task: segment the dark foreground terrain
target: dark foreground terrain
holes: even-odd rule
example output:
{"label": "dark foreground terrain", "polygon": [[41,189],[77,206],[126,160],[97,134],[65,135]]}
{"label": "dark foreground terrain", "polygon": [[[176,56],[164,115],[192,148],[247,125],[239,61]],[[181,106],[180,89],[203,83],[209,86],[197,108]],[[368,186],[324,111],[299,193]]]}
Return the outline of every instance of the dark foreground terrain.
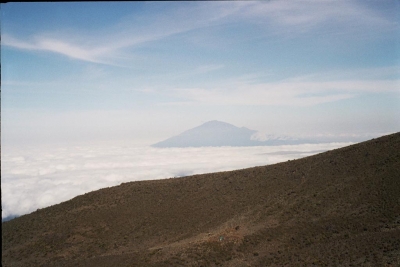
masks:
{"label": "dark foreground terrain", "polygon": [[335,266],[400,266],[400,132],[351,146],[297,160],[272,165],[241,170],[154,181],[146,181],[127,183],[89,193],[60,204],[2,223],[2,266]]}

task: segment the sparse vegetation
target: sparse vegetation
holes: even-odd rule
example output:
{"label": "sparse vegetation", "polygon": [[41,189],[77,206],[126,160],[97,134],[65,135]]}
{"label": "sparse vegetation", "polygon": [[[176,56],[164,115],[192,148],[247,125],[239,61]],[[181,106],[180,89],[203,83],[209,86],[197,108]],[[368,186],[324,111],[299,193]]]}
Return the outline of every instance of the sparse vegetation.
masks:
{"label": "sparse vegetation", "polygon": [[9,266],[297,266],[400,266],[400,133],[305,158],[278,164],[234,171],[206,174],[172,179],[126,183],[79,196],[69,201],[2,223],[2,266]]}

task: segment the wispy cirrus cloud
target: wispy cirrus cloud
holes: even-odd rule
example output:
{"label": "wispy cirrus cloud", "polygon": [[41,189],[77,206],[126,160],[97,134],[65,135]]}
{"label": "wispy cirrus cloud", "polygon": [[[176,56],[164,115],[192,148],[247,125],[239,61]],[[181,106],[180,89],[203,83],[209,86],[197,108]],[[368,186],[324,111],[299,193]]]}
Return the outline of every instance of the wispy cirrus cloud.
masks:
{"label": "wispy cirrus cloud", "polygon": [[88,45],[87,46],[70,42],[64,40],[38,35],[28,40],[21,40],[14,37],[8,34],[2,34],[2,45],[24,50],[39,51],[51,52],[61,54],[68,57],[85,61],[96,63],[109,64],[113,64],[103,59],[102,55],[106,53],[111,51],[105,47],[95,47]]}
{"label": "wispy cirrus cloud", "polygon": [[396,80],[400,83],[400,69],[396,66],[390,66],[386,67],[362,68],[347,70],[349,69],[339,69],[307,74],[308,75],[302,75],[291,77],[285,79],[286,82],[303,82],[312,80],[313,81],[339,81],[343,82],[348,81],[355,81],[359,80],[368,81],[372,81],[374,84],[378,81],[385,81]]}
{"label": "wispy cirrus cloud", "polygon": [[254,24],[261,24],[267,32],[284,36],[290,32],[299,34],[310,31],[321,26],[340,31],[347,30],[352,31],[360,27],[371,27],[382,30],[395,27],[398,29],[399,25],[390,21],[372,10],[362,7],[351,1],[292,1],[288,2],[276,1],[261,2],[257,1],[249,1],[247,2],[206,2],[187,5],[178,5],[174,8],[152,13],[150,16],[129,16],[122,18],[106,29],[91,33],[85,32],[75,29],[73,35],[67,34],[68,30],[59,29],[55,32],[40,32],[28,37],[17,37],[7,31],[2,34],[2,45],[24,50],[50,52],[66,56],[70,58],[95,63],[124,66],[126,59],[132,57],[132,51],[127,51],[144,43],[158,41],[176,35],[205,27],[239,22]]}
{"label": "wispy cirrus cloud", "polygon": [[66,56],[70,58],[89,62],[113,65],[120,65],[121,59],[130,58],[124,51],[129,48],[148,42],[160,40],[170,36],[182,33],[198,28],[209,26],[238,11],[237,5],[223,5],[216,3],[211,3],[206,6],[204,4],[187,7],[180,7],[176,9],[169,9],[166,14],[162,13],[156,12],[149,17],[141,17],[141,20],[134,17],[130,17],[124,18],[119,22],[102,32],[89,35],[86,33],[80,33],[78,28],[74,35],[63,33],[62,29],[52,33],[38,33],[28,38],[17,38],[9,33],[2,34],[2,45],[24,50],[52,52]]}
{"label": "wispy cirrus cloud", "polygon": [[218,104],[227,105],[252,105],[293,106],[309,106],[352,98],[358,95],[368,93],[382,93],[386,92],[395,93],[399,93],[399,80],[375,80],[369,81],[361,80],[327,81],[314,81],[288,81],[265,83],[244,83],[240,81],[226,85],[220,85],[211,87],[183,88],[175,89],[171,92],[180,98],[192,103]]}
{"label": "wispy cirrus cloud", "polygon": [[251,2],[244,6],[241,15],[247,18],[259,19],[258,23],[262,23],[269,22],[276,32],[285,33],[293,33],[302,34],[320,27],[324,27],[324,30],[331,34],[333,30],[342,34],[357,31],[361,28],[365,28],[385,30],[396,28],[400,26],[376,11],[372,8],[368,8],[354,1],[333,0],[323,1],[316,1],[312,0],[300,1],[294,1],[270,1],[261,3]]}

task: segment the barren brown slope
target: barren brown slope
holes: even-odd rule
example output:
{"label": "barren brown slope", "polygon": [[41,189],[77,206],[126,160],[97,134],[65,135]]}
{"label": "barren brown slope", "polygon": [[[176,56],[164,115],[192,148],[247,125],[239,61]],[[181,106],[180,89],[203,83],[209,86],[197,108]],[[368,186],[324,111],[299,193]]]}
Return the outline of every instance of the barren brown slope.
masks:
{"label": "barren brown slope", "polygon": [[351,146],[293,161],[272,165],[241,170],[154,181],[133,182],[89,193],[60,204],[2,223],[3,231],[2,266],[281,266],[285,265],[350,266],[400,266],[400,132]]}

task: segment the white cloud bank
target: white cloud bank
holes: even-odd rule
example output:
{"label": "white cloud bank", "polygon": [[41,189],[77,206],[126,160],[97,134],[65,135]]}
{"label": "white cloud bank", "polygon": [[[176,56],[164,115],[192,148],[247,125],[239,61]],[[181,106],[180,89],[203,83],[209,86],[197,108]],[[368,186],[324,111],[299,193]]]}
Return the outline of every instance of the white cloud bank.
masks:
{"label": "white cloud bank", "polygon": [[330,143],[328,144],[309,144],[288,146],[264,147],[220,147],[198,148],[164,148],[116,146],[97,146],[91,145],[81,146],[59,147],[27,149],[3,149],[2,154],[1,182],[2,194],[2,218],[26,214],[42,208],[62,202],[84,193],[106,187],[118,185],[123,182],[158,179],[237,169],[270,164],[311,155],[321,151],[329,150],[351,144],[349,143]]}

